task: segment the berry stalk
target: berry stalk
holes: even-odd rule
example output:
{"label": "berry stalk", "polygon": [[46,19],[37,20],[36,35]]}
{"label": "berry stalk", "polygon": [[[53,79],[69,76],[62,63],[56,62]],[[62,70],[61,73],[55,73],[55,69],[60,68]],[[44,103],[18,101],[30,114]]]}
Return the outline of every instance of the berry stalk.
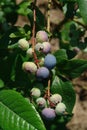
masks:
{"label": "berry stalk", "polygon": [[50,96],[50,82],[51,82],[49,78],[48,83],[48,99]]}
{"label": "berry stalk", "polygon": [[35,38],[36,24],[36,11],[35,7],[37,0],[34,0],[33,4],[34,4],[33,17],[33,23],[32,36],[32,49],[33,53],[34,61],[38,68],[39,68],[39,64],[38,63],[39,61],[35,52]]}
{"label": "berry stalk", "polygon": [[[48,1],[48,12],[47,25],[47,31],[50,32],[50,15],[51,3],[53,1],[49,0]],[[49,78],[48,83],[48,99],[49,101],[50,93],[50,82],[51,82]]]}
{"label": "berry stalk", "polygon": [[48,10],[47,14],[48,12],[47,23],[47,31],[50,32],[50,14],[51,4],[52,0],[48,0]]}

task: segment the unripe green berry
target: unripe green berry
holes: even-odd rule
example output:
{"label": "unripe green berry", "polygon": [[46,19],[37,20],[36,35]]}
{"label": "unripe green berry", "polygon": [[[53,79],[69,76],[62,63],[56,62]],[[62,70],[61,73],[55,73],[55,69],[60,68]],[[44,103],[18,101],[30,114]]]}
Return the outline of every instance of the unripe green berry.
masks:
{"label": "unripe green berry", "polygon": [[32,88],[30,92],[31,92],[31,96],[35,97],[36,98],[40,97],[41,93],[40,89],[36,88]]}
{"label": "unripe green berry", "polygon": [[43,44],[39,43],[38,42],[35,46],[35,50],[38,51],[42,51],[44,47]]}
{"label": "unripe green berry", "polygon": [[29,44],[27,40],[25,39],[20,39],[18,42],[19,49],[20,48],[23,50],[27,50],[29,48]]}
{"label": "unripe green berry", "polygon": [[33,52],[32,48],[29,48],[26,53],[28,55],[26,56],[32,57],[33,56]]}
{"label": "unripe green berry", "polygon": [[37,70],[37,67],[35,63],[31,62],[24,62],[22,65],[22,69],[27,72],[29,72],[35,74]]}
{"label": "unripe green berry", "polygon": [[63,114],[65,112],[66,108],[66,107],[64,103],[58,103],[55,109],[56,114]]}
{"label": "unripe green berry", "polygon": [[62,98],[60,94],[54,94],[50,97],[50,101],[54,104],[56,105],[58,103],[62,101]]}
{"label": "unripe green berry", "polygon": [[38,97],[40,98],[37,98],[36,102],[37,104],[40,108],[44,108],[46,105],[46,100],[42,97]]}
{"label": "unripe green berry", "polygon": [[39,65],[42,66],[44,65],[44,60],[43,56],[40,60]]}

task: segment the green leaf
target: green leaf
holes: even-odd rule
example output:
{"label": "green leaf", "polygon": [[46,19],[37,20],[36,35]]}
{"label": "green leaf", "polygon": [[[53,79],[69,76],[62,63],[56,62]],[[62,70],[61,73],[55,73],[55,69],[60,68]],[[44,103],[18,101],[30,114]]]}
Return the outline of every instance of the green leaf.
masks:
{"label": "green leaf", "polygon": [[[20,86],[20,88],[23,88],[27,91],[31,86],[31,80],[32,82],[31,76],[29,81],[29,77],[28,73],[25,73],[22,68],[22,62],[23,64],[22,55],[18,55],[15,61],[15,65],[13,69],[14,71],[14,73],[13,74],[16,86]],[[26,93],[27,93],[27,92],[26,91]]]}
{"label": "green leaf", "polygon": [[3,130],[45,130],[44,124],[43,123],[38,113],[35,109],[33,105],[25,100],[19,93],[12,90],[4,90],[0,92],[0,125]]}
{"label": "green leaf", "polygon": [[8,36],[11,38],[15,38],[19,36],[15,33],[12,33]]}
{"label": "green leaf", "polygon": [[70,26],[75,24],[75,22],[71,21],[66,23],[65,23],[62,29],[61,30],[61,38],[63,43],[68,44],[70,40],[70,35],[69,37],[70,30]]}
{"label": "green leaf", "polygon": [[10,39],[11,40],[9,36],[11,33],[17,30],[17,27],[14,27],[7,29],[3,36],[1,37],[0,42],[0,52],[2,49],[6,49],[8,47],[9,43]]}
{"label": "green leaf", "polygon": [[59,64],[57,64],[57,68],[59,72],[69,77],[70,78],[75,78],[81,75],[87,68],[87,61],[86,60],[78,59],[74,59],[70,60],[68,62],[68,60],[62,63],[62,62]]}
{"label": "green leaf", "polygon": [[11,71],[12,71],[12,68],[16,55],[15,53],[11,53],[10,55],[9,53],[9,56],[5,58],[1,59],[0,60],[0,78],[5,82],[7,82],[7,85],[9,83]]}
{"label": "green leaf", "polygon": [[58,0],[61,2],[67,2],[65,3],[70,2],[76,2],[78,0]]}
{"label": "green leaf", "polygon": [[36,7],[36,25],[37,29],[40,28],[45,28],[46,24],[46,20],[43,14],[39,9],[40,8]]}
{"label": "green leaf", "polygon": [[83,19],[86,25],[87,23],[87,0],[78,0],[78,3],[81,14]]}
{"label": "green leaf", "polygon": [[30,6],[30,5],[32,1],[27,1],[29,2],[25,1],[25,2],[21,2],[19,6],[19,9],[16,11],[20,14],[26,16],[29,14],[31,10],[27,7]]}
{"label": "green leaf", "polygon": [[0,79],[0,88],[3,88],[4,87],[4,83],[2,79]]}
{"label": "green leaf", "polygon": [[[40,11],[38,7],[35,7],[36,11],[36,31],[41,30],[39,29],[44,29],[46,25],[46,20],[44,16],[41,11]],[[33,25],[33,11],[32,9],[28,15],[29,20],[31,24],[32,27]]]}
{"label": "green leaf", "polygon": [[9,36],[11,39],[14,38],[12,39],[17,38],[24,38],[22,37],[29,39],[30,38],[31,30],[30,32],[30,27],[27,25],[23,26],[25,27],[18,27],[16,31],[12,32]]}
{"label": "green leaf", "polygon": [[67,60],[68,57],[67,56],[66,50],[65,49],[61,49],[57,51],[54,53],[54,54],[57,60],[57,63],[59,63],[63,61]]}
{"label": "green leaf", "polygon": [[63,100],[63,101],[65,104],[67,108],[67,110],[69,113],[73,113],[72,112],[75,102],[76,99],[75,92],[71,83],[71,82],[68,81],[64,82],[60,79],[58,78],[60,77],[55,76],[55,77],[52,83],[51,90],[52,93],[58,93],[62,96]]}
{"label": "green leaf", "polygon": [[74,51],[72,50],[68,50],[67,48],[66,52],[67,50],[68,59],[71,59],[77,55],[78,54]]}

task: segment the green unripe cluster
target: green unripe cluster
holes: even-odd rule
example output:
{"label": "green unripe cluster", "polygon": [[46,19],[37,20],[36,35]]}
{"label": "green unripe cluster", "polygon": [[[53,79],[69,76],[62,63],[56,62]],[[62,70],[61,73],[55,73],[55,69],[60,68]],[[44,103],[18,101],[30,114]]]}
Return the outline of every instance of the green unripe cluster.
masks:
{"label": "green unripe cluster", "polygon": [[41,108],[41,113],[42,117],[46,120],[54,120],[57,115],[64,115],[64,114],[66,111],[66,106],[62,101],[62,96],[60,94],[56,93],[50,96],[49,99],[44,97],[41,97],[42,93],[41,93],[40,89],[36,88],[32,88],[31,91],[31,96],[36,98],[35,102],[37,105],[40,110]]}

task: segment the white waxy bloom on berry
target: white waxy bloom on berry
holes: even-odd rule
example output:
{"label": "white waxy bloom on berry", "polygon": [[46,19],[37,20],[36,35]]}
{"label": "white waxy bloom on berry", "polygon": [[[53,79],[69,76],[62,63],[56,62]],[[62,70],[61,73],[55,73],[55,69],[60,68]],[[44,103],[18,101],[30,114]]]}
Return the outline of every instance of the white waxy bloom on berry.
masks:
{"label": "white waxy bloom on berry", "polygon": [[42,43],[43,47],[43,51],[42,52],[46,54],[50,52],[51,50],[51,44],[48,42],[44,42]]}
{"label": "white waxy bloom on berry", "polygon": [[29,48],[26,53],[28,55],[26,56],[32,57],[33,55],[33,49],[31,48]]}
{"label": "white waxy bloom on berry", "polygon": [[42,43],[37,43],[35,46],[35,50],[40,52],[41,51],[42,51],[44,47]]}
{"label": "white waxy bloom on berry", "polygon": [[46,105],[46,100],[42,97],[38,97],[40,98],[37,98],[36,102],[37,104],[40,108],[44,108]]}
{"label": "white waxy bloom on berry", "polygon": [[49,120],[53,120],[56,116],[55,110],[51,108],[45,108],[41,111],[43,112],[41,113],[44,119]]}
{"label": "white waxy bloom on berry", "polygon": [[31,92],[31,96],[35,97],[36,98],[40,97],[41,93],[40,89],[36,88],[32,88],[30,92]]}
{"label": "white waxy bloom on berry", "polygon": [[54,104],[56,105],[56,104],[61,102],[62,100],[62,96],[59,94],[54,94],[50,97],[50,101]]}
{"label": "white waxy bloom on berry", "polygon": [[23,38],[19,40],[18,43],[19,48],[21,48],[23,50],[27,50],[29,47],[29,42],[25,39]]}
{"label": "white waxy bloom on berry", "polygon": [[37,32],[36,35],[36,41],[39,42],[43,42],[48,41],[48,35],[45,31],[41,30]]}
{"label": "white waxy bloom on berry", "polygon": [[56,114],[63,114],[65,112],[66,108],[66,107],[64,103],[58,103],[55,109]]}
{"label": "white waxy bloom on berry", "polygon": [[24,62],[22,65],[23,70],[27,72],[29,72],[35,74],[37,70],[37,67],[35,63],[31,62]]}

